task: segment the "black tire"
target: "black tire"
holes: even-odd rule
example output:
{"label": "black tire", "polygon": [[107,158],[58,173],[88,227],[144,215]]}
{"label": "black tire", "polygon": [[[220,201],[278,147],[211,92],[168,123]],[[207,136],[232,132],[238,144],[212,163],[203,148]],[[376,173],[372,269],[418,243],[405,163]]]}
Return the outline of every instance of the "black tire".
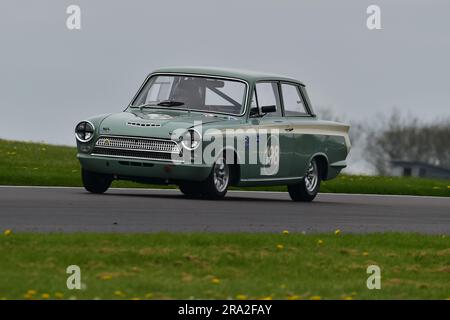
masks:
{"label": "black tire", "polygon": [[[309,202],[313,201],[317,194],[320,188],[321,176],[320,166],[315,159],[312,159],[305,174],[305,176],[299,184],[288,185],[288,191],[290,196],[293,201]],[[316,180],[313,186],[311,179],[311,174],[313,174]]]}
{"label": "black tire", "polygon": [[89,171],[82,169],[82,180],[84,188],[88,191],[92,193],[99,194],[106,192],[109,188],[111,184],[113,179],[110,175],[102,174]]}
{"label": "black tire", "polygon": [[200,197],[203,193],[203,189],[201,183],[197,182],[183,182],[178,185],[178,186],[180,190],[185,196],[195,198]]}
{"label": "black tire", "polygon": [[[226,195],[231,178],[231,170],[230,166],[226,162],[224,157],[220,157],[215,162],[209,176],[202,184],[202,197],[209,199],[216,199],[214,200],[222,199]],[[217,178],[223,182],[217,182]],[[220,179],[219,176],[223,176]]]}

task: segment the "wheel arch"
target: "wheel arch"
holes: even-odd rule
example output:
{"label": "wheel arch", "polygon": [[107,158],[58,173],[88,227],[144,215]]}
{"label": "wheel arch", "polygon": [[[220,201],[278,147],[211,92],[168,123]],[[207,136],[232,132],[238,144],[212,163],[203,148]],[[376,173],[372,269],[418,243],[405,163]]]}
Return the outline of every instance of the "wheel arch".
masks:
{"label": "wheel arch", "polygon": [[328,174],[329,161],[327,156],[323,153],[316,153],[311,157],[309,161],[310,161],[313,159],[315,159],[319,167],[319,171],[321,174],[321,180],[327,180]]}

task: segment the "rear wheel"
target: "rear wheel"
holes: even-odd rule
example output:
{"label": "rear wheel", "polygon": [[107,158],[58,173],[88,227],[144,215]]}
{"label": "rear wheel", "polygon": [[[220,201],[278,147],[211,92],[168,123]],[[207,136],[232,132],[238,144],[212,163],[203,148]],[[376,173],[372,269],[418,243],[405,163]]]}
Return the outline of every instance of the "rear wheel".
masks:
{"label": "rear wheel", "polygon": [[292,185],[288,185],[288,191],[290,196],[292,200],[297,201],[309,202],[313,200],[316,196],[320,188],[321,176],[320,168],[316,160],[312,159],[308,166],[305,176],[301,182],[297,184]]}
{"label": "rear wheel", "polygon": [[88,191],[92,193],[100,194],[106,192],[109,188],[113,180],[111,176],[109,175],[93,172],[82,169],[82,180],[84,188]]}

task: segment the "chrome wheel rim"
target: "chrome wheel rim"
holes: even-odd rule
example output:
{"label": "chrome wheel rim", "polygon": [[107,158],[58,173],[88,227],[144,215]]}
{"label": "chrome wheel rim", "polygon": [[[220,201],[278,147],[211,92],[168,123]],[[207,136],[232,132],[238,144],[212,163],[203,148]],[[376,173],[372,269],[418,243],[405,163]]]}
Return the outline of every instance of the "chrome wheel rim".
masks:
{"label": "chrome wheel rim", "polygon": [[224,158],[219,158],[216,162],[214,166],[213,176],[214,180],[214,184],[218,192],[222,192],[225,191],[228,185],[229,179],[229,172],[228,165],[226,165]]}
{"label": "chrome wheel rim", "polygon": [[313,159],[309,164],[305,177],[305,186],[307,191],[311,193],[313,193],[315,190],[317,186],[318,180],[318,172],[316,163]]}

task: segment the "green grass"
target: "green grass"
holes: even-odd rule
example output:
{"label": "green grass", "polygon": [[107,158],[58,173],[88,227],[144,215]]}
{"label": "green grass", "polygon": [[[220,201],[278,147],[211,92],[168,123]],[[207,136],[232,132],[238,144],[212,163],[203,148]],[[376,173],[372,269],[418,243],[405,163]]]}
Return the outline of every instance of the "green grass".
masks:
{"label": "green grass", "polygon": [[[54,186],[81,186],[80,167],[76,157],[76,149],[71,147],[42,144],[0,140],[0,185],[31,185]],[[438,180],[415,178],[381,177],[340,175],[337,179],[324,182],[321,188],[321,192],[388,194],[397,194],[443,196],[450,196],[450,182],[445,180]],[[124,181],[114,181],[113,187],[153,187]],[[248,189],[252,190],[286,191],[286,187],[261,187]]]}
{"label": "green grass", "polygon": [[[165,234],[13,234],[8,236],[0,235],[0,298],[13,299],[33,298],[42,300],[42,294],[49,294],[50,298],[105,299],[123,298],[182,299],[196,298],[219,299],[236,298],[240,296],[253,299],[268,297],[275,299],[309,299],[315,295],[325,299],[341,299],[350,297],[354,299],[446,299],[450,297],[450,239],[446,236],[390,233],[363,235],[341,234],[317,234],[313,235],[293,234]],[[66,267],[74,264],[81,268],[81,282],[85,284],[84,290],[68,290],[66,286]],[[381,290],[369,290],[366,286],[367,275],[366,267],[375,264],[381,268]],[[26,296],[27,290],[33,290],[38,293]]]}
{"label": "green grass", "polygon": [[[277,234],[168,234],[16,234],[7,236],[0,234],[0,299],[42,298],[42,294],[48,294],[52,298],[104,299],[117,298],[165,299],[170,298],[193,298],[223,299],[236,297],[285,299],[289,297],[307,299],[316,296],[326,299],[354,298],[359,299],[450,298],[450,242],[449,237],[412,234],[327,235]],[[80,171],[75,148],[40,144],[0,140],[0,185],[81,186]],[[407,194],[419,195],[450,196],[449,181],[424,179],[350,176],[342,175],[337,179],[323,183],[322,192]],[[66,287],[66,267],[73,264],[80,265],[85,289],[69,291]],[[372,264],[380,265],[382,272],[382,290],[368,290],[366,286],[366,267]],[[116,181],[114,187],[147,187],[136,183]],[[262,190],[286,190],[282,187],[252,188]],[[32,295],[25,295],[30,290],[37,291]],[[324,244],[318,244],[319,238]]]}

